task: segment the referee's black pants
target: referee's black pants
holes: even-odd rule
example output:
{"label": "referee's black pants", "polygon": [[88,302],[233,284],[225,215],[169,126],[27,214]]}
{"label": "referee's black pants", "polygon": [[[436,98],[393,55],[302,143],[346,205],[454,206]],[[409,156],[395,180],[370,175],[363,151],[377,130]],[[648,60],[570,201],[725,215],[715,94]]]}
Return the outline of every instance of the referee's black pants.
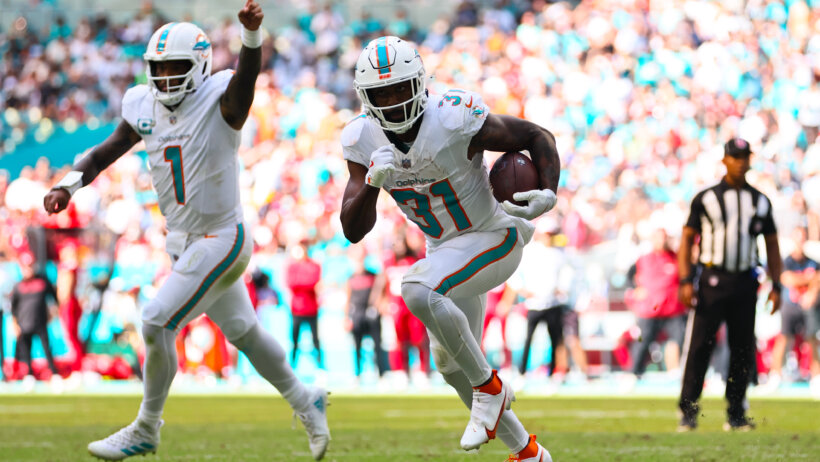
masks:
{"label": "referee's black pants", "polygon": [[527,372],[530,350],[534,333],[539,323],[546,322],[548,333],[552,346],[552,350],[549,375],[555,374],[556,362],[556,356],[555,351],[558,346],[564,344],[563,333],[564,310],[569,308],[566,305],[561,304],[542,310],[528,310],[527,315],[527,333],[524,345],[522,360],[519,371],[522,376]]}
{"label": "referee's black pants", "polygon": [[59,373],[50,347],[47,325],[40,325],[30,332],[20,332],[16,342],[15,359],[28,365],[28,370],[27,374],[34,375],[32,364],[32,354],[33,338],[35,335],[39,337],[43,349],[50,369],[53,374]]}
{"label": "referee's black pants", "polygon": [[744,403],[751,370],[755,360],[755,339],[754,332],[758,282],[753,272],[733,273],[704,269],[699,278],[697,294],[697,304],[687,332],[688,350],[679,405],[684,414],[696,418],[699,408],[697,403],[702,393],[705,376],[716,341],[716,333],[722,322],[726,322],[730,361],[725,396],[728,402],[728,415],[730,419],[745,416]]}
{"label": "referee's black pants", "polygon": [[317,356],[317,365],[323,369],[322,354],[318,333],[318,315],[312,316],[301,316],[293,315],[292,324],[292,337],[293,347],[291,361],[293,369],[296,367],[296,361],[299,351],[299,339],[302,323],[307,324],[311,331],[314,348],[314,352]]}

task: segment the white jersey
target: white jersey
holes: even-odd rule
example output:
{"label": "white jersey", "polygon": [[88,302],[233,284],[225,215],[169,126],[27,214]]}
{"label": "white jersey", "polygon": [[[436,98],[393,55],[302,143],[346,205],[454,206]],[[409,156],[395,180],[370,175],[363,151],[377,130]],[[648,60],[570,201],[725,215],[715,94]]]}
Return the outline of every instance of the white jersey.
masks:
{"label": "white jersey", "polygon": [[[482,127],[489,110],[478,94],[461,90],[451,90],[443,95],[430,95],[416,140],[406,155],[396,150],[395,171],[387,176],[382,188],[390,193],[409,220],[415,222],[426,235],[429,249],[433,249],[440,243],[462,234],[477,231],[494,231],[520,225],[518,220],[506,214],[492,195],[487,170],[481,153],[476,154],[472,160],[468,160],[468,147],[472,138]],[[345,159],[368,167],[371,153],[380,147],[391,143],[378,123],[362,114],[346,126],[341,137]]]}
{"label": "white jersey", "polygon": [[145,141],[153,186],[158,194],[160,210],[166,219],[168,230],[203,234],[209,231],[236,224],[243,220],[239,197],[237,149],[240,141],[240,132],[232,128],[223,118],[220,108],[220,99],[233,75],[233,71],[222,71],[207,78],[195,92],[188,94],[174,111],[156,101],[147,85],[139,85],[128,90],[123,98],[122,117]]}

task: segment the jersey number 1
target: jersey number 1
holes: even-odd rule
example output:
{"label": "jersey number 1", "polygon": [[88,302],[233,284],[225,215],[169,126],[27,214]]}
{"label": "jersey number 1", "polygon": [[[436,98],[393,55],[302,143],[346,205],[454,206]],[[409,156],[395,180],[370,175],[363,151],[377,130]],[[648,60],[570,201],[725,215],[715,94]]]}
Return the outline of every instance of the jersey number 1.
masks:
{"label": "jersey number 1", "polygon": [[[416,206],[411,208],[416,216],[422,219],[424,223],[414,220],[422,231],[434,238],[439,238],[443,231],[443,227],[432,211],[430,199],[427,195],[421,194],[412,189],[396,189],[389,191],[397,202],[407,205],[410,201],[414,201]],[[472,226],[449,180],[445,179],[431,185],[429,189],[432,196],[441,198],[448,213],[459,231],[463,231]]]}
{"label": "jersey number 1", "polygon": [[176,200],[180,205],[185,205],[185,199],[184,172],[183,168],[181,148],[180,146],[167,146],[164,151],[164,157],[165,161],[170,163],[173,176],[174,187]]}

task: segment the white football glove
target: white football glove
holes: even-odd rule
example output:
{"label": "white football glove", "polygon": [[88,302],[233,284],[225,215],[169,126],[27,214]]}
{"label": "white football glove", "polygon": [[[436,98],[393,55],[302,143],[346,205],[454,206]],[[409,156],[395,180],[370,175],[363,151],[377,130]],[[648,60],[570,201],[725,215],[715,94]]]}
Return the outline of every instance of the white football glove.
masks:
{"label": "white football glove", "polygon": [[391,144],[380,147],[371,154],[369,169],[365,179],[367,184],[376,188],[381,188],[388,174],[393,172],[395,169],[393,162],[395,155],[394,146]]}
{"label": "white football glove", "polygon": [[557,201],[556,195],[553,191],[548,189],[540,190],[539,189],[522,192],[518,192],[513,195],[513,199],[517,201],[527,201],[527,205],[523,206],[516,205],[509,201],[504,201],[501,206],[507,214],[531,220],[551,210],[555,205]]}

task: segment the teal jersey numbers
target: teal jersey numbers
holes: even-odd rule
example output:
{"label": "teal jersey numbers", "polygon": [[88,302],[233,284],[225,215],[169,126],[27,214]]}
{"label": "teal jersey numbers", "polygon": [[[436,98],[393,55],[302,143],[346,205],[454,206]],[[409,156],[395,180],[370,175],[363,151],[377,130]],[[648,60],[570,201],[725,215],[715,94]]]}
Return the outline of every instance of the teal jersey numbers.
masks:
{"label": "teal jersey numbers", "polygon": [[185,204],[185,196],[184,173],[182,159],[181,146],[167,146],[164,151],[164,157],[166,162],[169,162],[172,170],[174,187],[176,200],[178,204],[183,205]]}
{"label": "teal jersey numbers", "polygon": [[440,197],[444,204],[458,231],[463,231],[473,226],[466,214],[448,178],[431,185],[430,192],[435,196]]}
{"label": "teal jersey numbers", "polygon": [[[422,231],[432,237],[437,238],[441,236],[443,229],[440,223],[431,210],[430,198],[424,194],[420,194],[412,189],[394,189],[390,191],[397,203],[409,206],[414,213],[416,218],[420,218],[422,221],[410,217],[411,220],[417,224]],[[411,206],[411,202],[415,202],[415,206]]]}
{"label": "teal jersey numbers", "polygon": [[472,223],[468,217],[448,179],[444,179],[429,186],[430,196],[420,193],[413,189],[393,189],[389,192],[399,204],[409,206],[416,217],[410,219],[415,222],[424,233],[434,238],[439,238],[444,230],[441,223],[433,211],[430,200],[441,200],[458,231],[463,231],[471,227]]}

